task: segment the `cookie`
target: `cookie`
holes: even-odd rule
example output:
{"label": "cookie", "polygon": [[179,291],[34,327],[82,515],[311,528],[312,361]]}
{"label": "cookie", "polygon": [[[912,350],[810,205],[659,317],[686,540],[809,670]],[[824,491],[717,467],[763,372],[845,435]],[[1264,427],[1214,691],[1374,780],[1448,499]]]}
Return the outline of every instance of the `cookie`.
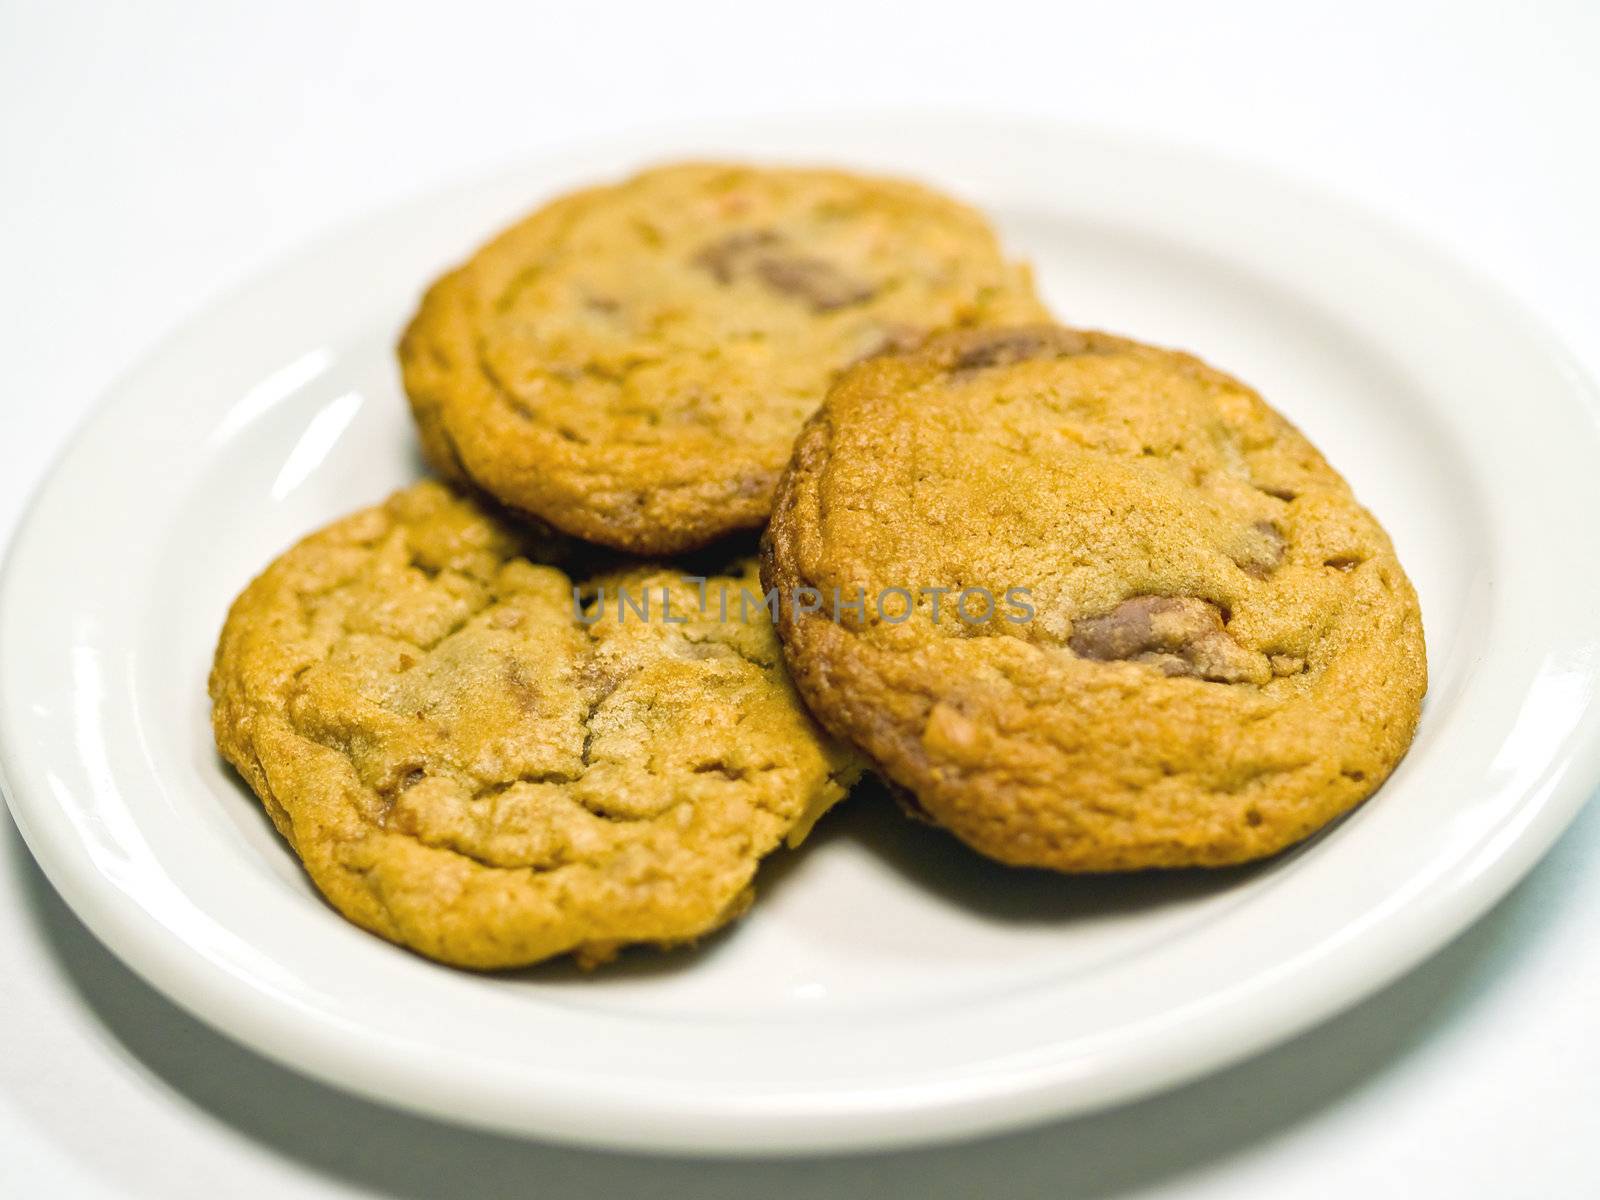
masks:
{"label": "cookie", "polygon": [[[759,860],[784,843],[795,845],[857,775],[858,763],[813,724],[788,681],[751,561],[736,573],[696,584],[666,565],[638,565],[587,581],[578,604],[570,580],[528,536],[434,482],[425,481],[305,539],[272,564],[233,604],[209,679],[216,745],[250,784],[324,896],[353,923],[435,959],[475,968],[511,967],[570,952],[592,964],[629,942],[677,943],[712,931],[743,911]],[[743,588],[758,602],[722,613],[720,601]]]}
{"label": "cookie", "polygon": [[574,536],[634,553],[661,554],[702,546],[729,532],[763,525],[795,435],[842,367],[888,348],[911,345],[936,328],[1046,319],[1025,270],[1004,260],[991,229],[975,211],[920,186],[829,171],[689,163],[557,199],[499,236],[430,290],[398,347],[405,383],[429,462],[437,471]]}
{"label": "cookie", "polygon": [[1315,448],[1251,389],[1192,357],[1103,334],[1043,326],[942,335],[917,352],[863,363],[844,376],[799,437],[764,546],[764,583],[777,590],[785,656],[801,692],[823,724],[863,749],[912,806],[983,853],[1007,863],[1079,871],[1231,864],[1271,854],[1303,838],[1373,793],[1409,746],[1427,682],[1417,599],[1386,535]]}

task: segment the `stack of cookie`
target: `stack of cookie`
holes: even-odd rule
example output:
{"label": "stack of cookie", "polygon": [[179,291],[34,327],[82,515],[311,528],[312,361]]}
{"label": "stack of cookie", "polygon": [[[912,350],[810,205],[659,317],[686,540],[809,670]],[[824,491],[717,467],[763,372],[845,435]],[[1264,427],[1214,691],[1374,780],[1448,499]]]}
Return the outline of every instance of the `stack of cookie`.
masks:
{"label": "stack of cookie", "polygon": [[629,942],[688,943],[744,911],[760,858],[803,835],[869,766],[918,814],[999,862],[1080,872],[1231,863],[1271,854],[1308,835],[1376,790],[1410,744],[1426,682],[1417,600],[1385,534],[1313,447],[1249,388],[1189,356],[1055,324],[980,214],[920,186],[834,172],[694,163],[561,198],[510,229],[430,289],[399,350],[427,461],[439,475],[309,537],[272,564],[232,606],[210,678],[215,736],[330,901],[360,926],[447,963],[502,968],[569,953],[593,965]]}

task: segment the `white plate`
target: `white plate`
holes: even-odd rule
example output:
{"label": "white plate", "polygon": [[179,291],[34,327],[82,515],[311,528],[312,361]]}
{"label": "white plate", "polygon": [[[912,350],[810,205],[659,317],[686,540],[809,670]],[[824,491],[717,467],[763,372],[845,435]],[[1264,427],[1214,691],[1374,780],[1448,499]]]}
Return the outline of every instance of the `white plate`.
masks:
{"label": "white plate", "polygon": [[[1600,507],[1595,396],[1563,353],[1494,289],[1388,226],[1277,178],[1196,155],[1031,124],[903,118],[766,123],[610,144],[377,217],[307,250],[193,323],[119,387],[55,468],[15,542],[0,590],[0,756],[16,821],[55,886],[113,951],[180,1004],[266,1055],[367,1095],[465,1122],[603,1145],[744,1153],[909,1144],[1005,1127],[1122,1101],[1239,1058],[1331,1014],[1419,961],[1503,894],[1570,821],[1598,776],[1596,574],[1586,524]],[[840,162],[919,175],[972,198],[995,215],[1064,318],[1194,350],[1259,387],[1321,446],[1390,529],[1423,600],[1433,683],[1415,748],[1378,797],[1325,836],[1266,867],[1214,874],[1088,880],[1001,871],[905,820],[870,792],[828,819],[807,849],[767,864],[753,914],[697,953],[635,956],[588,979],[560,967],[489,978],[437,967],[356,930],[321,904],[245,789],[221,766],[209,742],[204,677],[226,604],[256,570],[297,537],[420,473],[391,355],[396,332],[426,280],[515,213],[555,191],[670,155],[715,152]]]}

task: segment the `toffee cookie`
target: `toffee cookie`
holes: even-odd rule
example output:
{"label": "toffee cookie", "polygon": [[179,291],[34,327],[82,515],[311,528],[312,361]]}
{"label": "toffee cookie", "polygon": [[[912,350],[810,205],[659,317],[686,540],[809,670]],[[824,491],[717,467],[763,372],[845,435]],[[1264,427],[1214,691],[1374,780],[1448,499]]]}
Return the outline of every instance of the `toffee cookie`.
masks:
{"label": "toffee cookie", "polygon": [[668,553],[702,546],[729,532],[762,526],[795,436],[840,369],[877,352],[913,344],[937,328],[1047,319],[1024,269],[1004,260],[991,229],[975,211],[918,185],[828,171],[691,163],[654,169],[625,182],[559,198],[508,230],[431,288],[399,347],[404,380],[430,464],[449,479],[469,481],[502,503],[578,537],[635,553]]}
{"label": "toffee cookie", "polygon": [[764,546],[764,581],[782,601],[780,632],[793,678],[821,722],[860,746],[915,807],[983,853],[1009,863],[1085,871],[1234,863],[1273,853],[1308,835],[1376,790],[1410,745],[1427,682],[1417,599],[1385,533],[1311,444],[1246,386],[1189,356],[1098,333],[1043,326],[945,334],[913,353],[865,362],[841,379],[799,437]]}
{"label": "toffee cookie", "polygon": [[210,681],[216,743],[256,792],[326,898],[354,923],[438,960],[479,968],[508,967],[571,952],[587,963],[605,960],[622,942],[682,942],[717,928],[744,910],[759,859],[785,842],[795,845],[860,772],[855,759],[816,728],[787,680],[766,610],[758,603],[721,612],[720,598],[743,587],[760,601],[754,566],[696,585],[665,566],[636,566],[588,581],[580,605],[566,573],[540,562],[530,539],[438,484],[425,481],[305,539],[272,564],[235,602],[223,630]]}

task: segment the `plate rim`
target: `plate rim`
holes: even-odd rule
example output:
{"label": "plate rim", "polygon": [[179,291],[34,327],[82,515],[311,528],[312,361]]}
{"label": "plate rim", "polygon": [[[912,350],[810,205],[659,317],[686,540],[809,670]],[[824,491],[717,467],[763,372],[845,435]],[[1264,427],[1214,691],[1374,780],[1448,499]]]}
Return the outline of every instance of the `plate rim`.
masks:
{"label": "plate rim", "polygon": [[[1177,1066],[1144,1064],[1089,1103],[1066,1100],[1062,1088],[1035,1084],[909,1103],[895,1096],[880,1107],[747,1112],[711,1140],[692,1134],[693,1124],[730,1115],[723,1109],[633,1115],[638,1127],[628,1132],[520,1114],[462,1111],[397,1095],[370,1071],[366,1083],[352,1078],[323,1031],[317,1030],[329,1069],[319,1070],[293,1048],[307,1044],[305,1028],[266,1005],[256,985],[215,974],[215,964],[198,959],[213,977],[197,977],[187,942],[163,929],[145,909],[103,904],[104,879],[83,845],[48,833],[39,796],[18,794],[13,763],[26,760],[30,750],[13,744],[22,720],[11,704],[13,687],[0,680],[0,785],[28,848],[73,911],[111,952],[170,999],[215,1029],[280,1063],[337,1087],[455,1121],[613,1148],[751,1154],[887,1148],[991,1132],[1130,1100],[1243,1059],[1350,1006],[1436,952],[1496,903],[1538,861],[1581,810],[1600,778],[1600,704],[1590,695],[1572,735],[1572,753],[1530,824],[1478,873],[1475,886],[1396,916],[1386,941],[1344,966],[1341,983],[1285,1006],[1253,1031]],[[1401,240],[1427,265],[1466,283],[1560,368],[1592,421],[1600,407],[1596,385],[1552,331],[1504,287],[1393,219],[1269,167],[1161,141],[1034,118],[961,114],[963,124],[1000,133],[1024,124],[1050,140],[1090,140],[1130,146],[1138,153],[1187,161],[1318,200],[1358,225]],[[211,314],[234,305],[266,280],[288,274],[364,225],[398,219],[475,185],[470,179],[340,222],[292,248],[183,319],[107,389],[56,454],[12,529],[0,573],[0,661],[5,661],[11,611],[20,593],[43,503],[92,430],[140,375],[153,369]],[[792,121],[814,125],[911,120],[904,112],[673,123],[605,140],[640,151],[657,140],[690,139],[709,129],[726,136]],[[492,178],[530,174],[542,164],[570,157],[572,146],[558,146]],[[228,1019],[243,1007],[256,1010],[247,1032]],[[920,116],[931,130],[952,120],[947,113]]]}

